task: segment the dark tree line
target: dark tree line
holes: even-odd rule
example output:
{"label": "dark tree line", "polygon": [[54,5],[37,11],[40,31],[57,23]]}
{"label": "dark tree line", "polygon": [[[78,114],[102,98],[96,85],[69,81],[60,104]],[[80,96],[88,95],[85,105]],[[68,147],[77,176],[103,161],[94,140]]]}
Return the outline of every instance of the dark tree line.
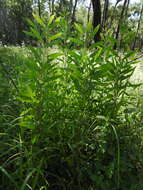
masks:
{"label": "dark tree line", "polygon": [[26,18],[32,18],[32,0],[24,0],[12,1],[4,0],[6,1],[1,0],[0,7],[0,29],[0,39],[4,45],[5,44],[9,43],[10,44],[21,44],[25,39],[25,35],[22,31],[27,29],[28,27],[26,20]]}

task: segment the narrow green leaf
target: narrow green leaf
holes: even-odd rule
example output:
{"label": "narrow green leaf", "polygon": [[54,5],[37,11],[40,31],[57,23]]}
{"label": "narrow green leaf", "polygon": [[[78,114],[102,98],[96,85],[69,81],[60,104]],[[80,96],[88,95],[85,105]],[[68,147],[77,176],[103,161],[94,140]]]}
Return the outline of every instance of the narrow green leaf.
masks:
{"label": "narrow green leaf", "polygon": [[100,28],[100,25],[99,25],[96,27],[95,28],[93,31],[93,35],[96,35]]}
{"label": "narrow green leaf", "polygon": [[50,25],[53,21],[55,17],[55,15],[52,15],[49,20],[48,25]]}
{"label": "narrow green leaf", "polygon": [[24,121],[26,122],[22,121],[24,122],[20,122],[19,125],[20,127],[24,127],[30,129],[34,129],[35,127],[32,122]]}
{"label": "narrow green leaf", "polygon": [[37,22],[39,24],[43,27],[45,27],[46,26],[41,18],[37,15],[33,13],[33,16],[34,18]]}
{"label": "narrow green leaf", "polygon": [[71,41],[79,45],[83,45],[84,41],[74,38],[70,38],[70,42]]}
{"label": "narrow green leaf", "polygon": [[32,27],[30,28],[33,35],[33,37],[37,38],[38,40],[42,40],[42,38],[39,32],[33,28]]}
{"label": "narrow green leaf", "polygon": [[75,26],[76,30],[78,30],[81,34],[85,34],[84,33],[82,26],[79,24],[75,24]]}
{"label": "narrow green leaf", "polygon": [[27,19],[28,24],[31,25],[34,29],[35,25],[30,19],[29,19]]}
{"label": "narrow green leaf", "polygon": [[51,53],[53,54],[48,55],[48,58],[51,60],[57,59],[59,57],[63,55],[63,53],[57,52],[55,53]]}
{"label": "narrow green leaf", "polygon": [[95,56],[94,57],[94,61],[96,61],[98,59],[102,52],[102,48],[100,46],[99,49]]}
{"label": "narrow green leaf", "polygon": [[57,17],[59,18],[56,18],[55,22],[58,23],[61,21],[61,17]]}
{"label": "narrow green leaf", "polygon": [[62,32],[58,33],[54,35],[52,35],[49,39],[50,41],[51,39],[51,41],[56,39],[62,36],[62,33],[60,33]]}

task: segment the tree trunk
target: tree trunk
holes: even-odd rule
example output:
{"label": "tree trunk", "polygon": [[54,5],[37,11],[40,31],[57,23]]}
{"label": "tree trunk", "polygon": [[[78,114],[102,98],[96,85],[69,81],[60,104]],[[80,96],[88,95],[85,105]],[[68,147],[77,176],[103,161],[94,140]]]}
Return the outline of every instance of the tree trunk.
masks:
{"label": "tree trunk", "polygon": [[105,0],[103,13],[102,24],[103,29],[104,28],[107,20],[108,15],[109,1],[110,0]]}
{"label": "tree trunk", "polygon": [[52,11],[51,9],[52,16],[54,14],[55,4],[55,0],[52,0],[52,7],[51,5]]}
{"label": "tree trunk", "polygon": [[139,33],[141,22],[142,17],[143,13],[143,3],[142,6],[140,14],[140,17],[138,23],[136,34],[136,35],[133,45],[132,50],[134,50],[136,45],[137,38]]}
{"label": "tree trunk", "polygon": [[87,20],[88,24],[90,19],[90,15],[91,7],[92,3],[90,2],[88,9]]}
{"label": "tree trunk", "polygon": [[78,0],[75,0],[75,2],[73,8],[71,20],[72,25],[75,21],[75,16],[77,4]]}
{"label": "tree trunk", "polygon": [[[96,28],[99,24],[101,27],[101,10],[100,0],[91,0],[93,9],[93,28]],[[95,43],[99,41],[100,41],[100,36],[101,28],[100,26],[100,28],[96,34],[95,33],[94,39]]]}
{"label": "tree trunk", "polygon": [[114,49],[118,48],[117,47],[117,41],[119,37],[120,29],[124,15],[126,9],[126,5],[128,0],[124,0],[124,2],[121,13],[118,24],[117,29],[115,36],[116,42],[114,46]]}
{"label": "tree trunk", "polygon": [[110,18],[110,21],[108,29],[110,29],[112,26],[114,19],[115,11],[118,4],[119,3],[123,0],[117,0],[115,5],[113,9],[113,11]]}
{"label": "tree trunk", "polygon": [[130,1],[131,0],[128,0],[126,8],[125,18],[126,17],[128,16],[128,12]]}
{"label": "tree trunk", "polygon": [[41,4],[40,0],[38,0],[38,12],[40,19],[41,17]]}

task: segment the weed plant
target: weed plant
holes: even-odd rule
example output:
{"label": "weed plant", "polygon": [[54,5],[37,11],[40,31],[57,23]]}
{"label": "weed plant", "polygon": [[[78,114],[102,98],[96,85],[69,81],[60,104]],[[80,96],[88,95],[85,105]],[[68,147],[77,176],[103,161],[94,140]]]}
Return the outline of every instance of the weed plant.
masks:
{"label": "weed plant", "polygon": [[[17,55],[13,66],[10,58],[8,63],[3,59],[1,59],[1,69],[3,74],[0,75],[0,80],[7,80],[2,84],[7,86],[7,89],[1,86],[2,92],[0,99],[0,108],[2,113],[0,118],[1,124],[0,166],[1,178],[0,189],[13,190],[86,190],[126,190],[140,190],[143,185],[141,181],[142,177],[143,162],[142,157],[142,116],[141,111],[130,113],[129,111],[130,97],[128,93],[128,89],[134,89],[138,86],[131,84],[130,79],[134,71],[134,67],[133,52],[124,53],[122,56],[112,48],[115,42],[110,36],[105,41],[92,44],[91,42],[99,27],[93,30],[91,24],[88,24],[86,28],[76,24],[74,31],[69,36],[68,23],[62,18],[54,18],[54,15],[47,21],[34,15],[35,22],[28,20],[30,27],[30,31],[26,33],[38,41],[37,47],[29,47],[29,52],[25,58]],[[10,72],[6,75],[3,64],[9,66],[14,69],[14,73]],[[13,108],[7,111],[6,106],[13,104]],[[16,86],[12,83],[11,78],[15,81]],[[53,51],[49,49],[56,47]]]}

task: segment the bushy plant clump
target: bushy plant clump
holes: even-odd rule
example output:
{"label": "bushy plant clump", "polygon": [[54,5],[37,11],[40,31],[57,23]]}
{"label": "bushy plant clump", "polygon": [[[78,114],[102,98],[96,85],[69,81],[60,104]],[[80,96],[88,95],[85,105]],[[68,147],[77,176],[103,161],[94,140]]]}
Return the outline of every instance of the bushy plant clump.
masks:
{"label": "bushy plant clump", "polygon": [[[129,80],[134,70],[132,57],[133,53],[131,52],[126,53],[121,56],[118,52],[113,50],[114,40],[109,36],[104,43],[100,42],[92,45],[91,40],[98,30],[98,26],[94,31],[89,23],[86,28],[76,24],[73,34],[69,35],[68,24],[64,19],[51,17],[48,22],[34,15],[35,19],[35,23],[28,21],[30,25],[30,31],[25,33],[39,40],[37,47],[29,47],[30,52],[20,65],[15,67],[16,75],[13,76],[16,86],[10,83],[11,87],[11,97],[13,97],[14,108],[18,108],[18,112],[9,120],[2,121],[8,124],[7,129],[1,126],[1,131],[2,147],[0,164],[1,176],[1,188],[6,189],[26,190],[30,189],[35,190],[41,189],[54,190],[105,190],[109,189],[116,190],[122,189],[137,190],[142,184],[141,182],[143,162],[142,157],[142,129],[141,124],[142,114],[138,115],[129,112],[129,108],[130,98],[128,92],[129,87],[133,89],[138,85],[133,85]],[[13,112],[11,109],[10,116]],[[5,101],[1,107],[5,105]]]}

